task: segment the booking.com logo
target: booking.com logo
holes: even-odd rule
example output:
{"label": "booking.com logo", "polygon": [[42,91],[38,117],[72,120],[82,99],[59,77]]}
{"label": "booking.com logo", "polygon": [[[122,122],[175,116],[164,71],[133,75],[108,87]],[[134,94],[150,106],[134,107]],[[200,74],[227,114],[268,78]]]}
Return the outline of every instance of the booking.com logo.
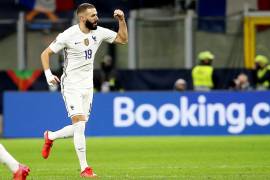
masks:
{"label": "booking.com logo", "polygon": [[227,126],[228,133],[235,134],[241,133],[247,127],[255,124],[259,126],[266,126],[270,124],[270,105],[265,102],[259,102],[252,107],[251,114],[249,117],[246,113],[246,104],[234,102],[227,105],[220,103],[208,103],[206,97],[203,95],[199,95],[196,103],[189,103],[188,97],[184,96],[180,97],[179,106],[167,102],[159,107],[157,107],[152,104],[142,104],[135,106],[134,100],[129,97],[118,97],[114,98],[113,106],[114,108],[114,127],[130,127],[136,123],[142,127],[151,127],[159,123],[165,127],[173,127],[178,126],[185,127],[189,126],[196,127],[212,127],[216,125],[223,126]]}

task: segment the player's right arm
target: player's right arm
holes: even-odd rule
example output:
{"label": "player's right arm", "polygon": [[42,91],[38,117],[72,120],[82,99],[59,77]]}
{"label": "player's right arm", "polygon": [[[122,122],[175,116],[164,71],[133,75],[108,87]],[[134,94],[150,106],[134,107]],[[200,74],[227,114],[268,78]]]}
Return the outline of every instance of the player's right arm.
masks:
{"label": "player's right arm", "polygon": [[60,33],[56,38],[41,54],[41,60],[44,71],[46,78],[48,84],[51,85],[58,84],[56,83],[60,82],[60,81],[57,76],[53,75],[50,69],[50,65],[49,60],[50,62],[50,56],[55,53],[57,53],[61,50],[66,46],[66,37],[68,37],[68,34],[66,33]]}
{"label": "player's right arm", "polygon": [[49,60],[50,60],[50,56],[54,53],[50,48],[51,47],[47,47],[41,54],[41,60],[44,71],[46,78],[48,84],[51,85],[58,84],[56,83],[60,82],[59,78],[57,76],[53,75],[50,69]]}

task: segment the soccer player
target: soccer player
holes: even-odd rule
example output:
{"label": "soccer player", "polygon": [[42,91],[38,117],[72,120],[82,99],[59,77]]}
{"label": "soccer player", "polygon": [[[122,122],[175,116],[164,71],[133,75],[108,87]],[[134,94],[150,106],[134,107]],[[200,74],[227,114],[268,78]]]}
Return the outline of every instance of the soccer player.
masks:
{"label": "soccer player", "polygon": [[7,166],[13,173],[13,180],[26,180],[26,178],[28,175],[30,171],[29,167],[26,166],[21,164],[13,157],[9,154],[2,144],[0,144],[0,163],[7,165]]}
{"label": "soccer player", "polygon": [[68,114],[72,121],[72,125],[67,126],[55,132],[49,131],[44,131],[44,138],[45,142],[42,151],[43,158],[48,158],[54,140],[59,139],[57,138],[73,137],[75,149],[81,166],[81,172],[80,176],[89,178],[96,177],[96,175],[88,164],[86,158],[85,126],[89,116],[92,105],[93,89],[93,67],[95,54],[102,41],[105,41],[109,43],[126,44],[128,40],[128,35],[127,28],[123,11],[116,9],[114,12],[114,17],[118,20],[119,28],[117,33],[109,29],[98,26],[98,18],[97,11],[94,5],[87,3],[83,3],[77,7],[77,16],[79,21],[78,25],[74,25],[58,35],[55,41],[54,41],[41,53],[41,59],[47,81],[49,85],[57,84],[60,80],[50,72],[49,59],[52,54],[58,52],[63,49],[65,59],[63,73],[61,77],[61,91]]}

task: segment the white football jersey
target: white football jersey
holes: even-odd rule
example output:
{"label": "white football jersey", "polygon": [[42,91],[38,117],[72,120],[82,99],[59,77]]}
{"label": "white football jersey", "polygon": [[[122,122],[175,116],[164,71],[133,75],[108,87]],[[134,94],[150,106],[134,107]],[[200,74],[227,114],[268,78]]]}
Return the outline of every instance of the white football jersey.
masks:
{"label": "white football jersey", "polygon": [[98,26],[96,30],[92,30],[91,32],[86,34],[81,31],[78,24],[72,26],[63,32],[59,34],[55,40],[51,43],[49,47],[54,53],[58,53],[62,48],[64,51],[64,63],[63,74],[61,78],[61,82],[63,87],[80,88],[93,88],[93,74],[94,58],[98,48],[103,40],[109,43],[113,43],[116,37],[117,33],[109,29]]}

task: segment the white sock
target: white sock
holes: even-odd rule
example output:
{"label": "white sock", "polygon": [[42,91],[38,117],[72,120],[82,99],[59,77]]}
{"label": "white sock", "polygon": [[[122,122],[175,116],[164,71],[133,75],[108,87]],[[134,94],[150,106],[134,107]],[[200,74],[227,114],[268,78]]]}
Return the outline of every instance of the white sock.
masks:
{"label": "white sock", "polygon": [[19,166],[18,160],[17,162],[6,150],[2,144],[0,144],[0,162],[6,164],[10,170],[14,173],[18,170]]}
{"label": "white sock", "polygon": [[48,136],[50,140],[54,140],[59,138],[63,138],[72,137],[74,134],[74,129],[73,125],[70,125],[66,126],[63,128],[59,130],[54,132],[50,131],[49,130]]}
{"label": "white sock", "polygon": [[81,169],[82,172],[88,166],[86,158],[86,150],[85,133],[85,126],[86,122],[82,121],[80,121],[78,122],[73,124],[74,128],[74,144],[77,155],[80,163]]}

